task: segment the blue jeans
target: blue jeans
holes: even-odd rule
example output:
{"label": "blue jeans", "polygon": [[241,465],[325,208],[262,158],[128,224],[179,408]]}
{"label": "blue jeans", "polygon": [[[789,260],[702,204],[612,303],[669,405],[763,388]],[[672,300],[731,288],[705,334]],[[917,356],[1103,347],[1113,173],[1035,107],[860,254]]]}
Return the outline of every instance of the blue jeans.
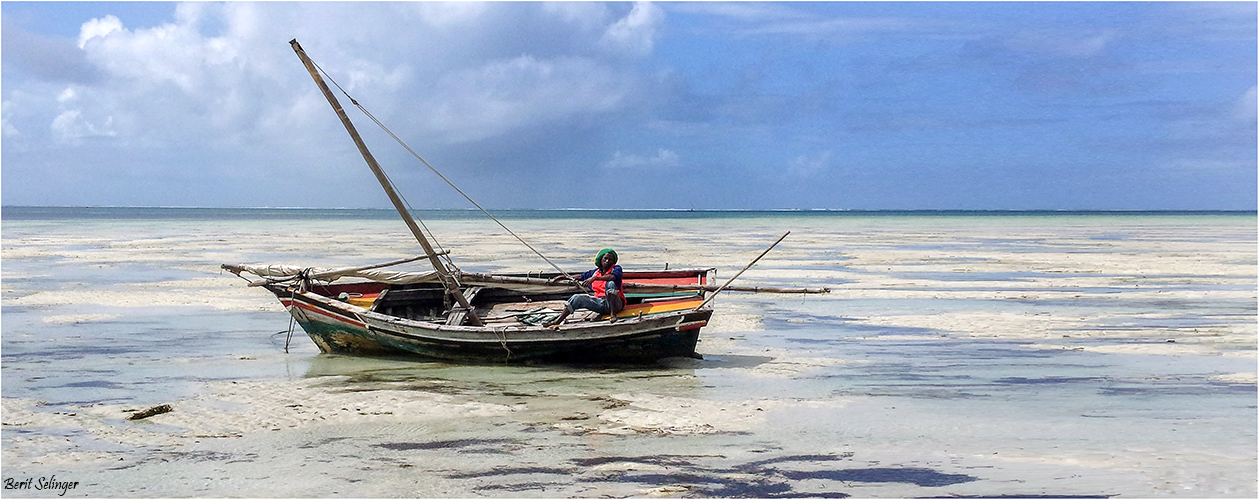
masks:
{"label": "blue jeans", "polygon": [[[610,305],[606,297],[598,297],[588,294],[577,294],[570,297],[564,307],[570,312],[580,309],[587,309],[599,314],[610,314]],[[615,282],[609,281],[605,290],[606,293],[610,294],[617,293]]]}
{"label": "blue jeans", "polygon": [[579,309],[587,309],[600,314],[608,314],[610,310],[607,299],[602,297],[597,297],[587,294],[577,294],[570,297],[564,306],[570,312]]}

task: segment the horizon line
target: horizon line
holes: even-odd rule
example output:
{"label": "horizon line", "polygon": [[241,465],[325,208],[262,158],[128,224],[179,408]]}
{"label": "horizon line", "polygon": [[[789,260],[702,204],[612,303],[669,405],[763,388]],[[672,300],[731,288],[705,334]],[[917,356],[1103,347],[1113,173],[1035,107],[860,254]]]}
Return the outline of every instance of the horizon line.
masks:
{"label": "horizon line", "polygon": [[[575,212],[592,211],[635,212],[1014,212],[1091,212],[1095,213],[1188,212],[1230,212],[1259,213],[1259,208],[1241,209],[1183,209],[1169,208],[1147,209],[1082,209],[1072,208],[988,209],[966,208],[599,208],[566,207],[562,208],[489,208],[485,210],[510,211],[571,211]],[[0,205],[0,210],[12,208],[95,209],[160,209],[183,210],[366,210],[394,212],[394,208],[374,207],[311,207],[277,206],[232,207],[200,206],[127,205]],[[412,208],[413,211],[466,211],[477,212],[481,210],[470,208]]]}

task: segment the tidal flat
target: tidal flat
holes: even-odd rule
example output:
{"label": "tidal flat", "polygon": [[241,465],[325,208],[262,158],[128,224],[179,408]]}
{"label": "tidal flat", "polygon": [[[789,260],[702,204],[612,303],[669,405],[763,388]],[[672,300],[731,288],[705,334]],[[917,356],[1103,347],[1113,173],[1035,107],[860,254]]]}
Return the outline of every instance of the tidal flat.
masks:
{"label": "tidal flat", "polygon": [[[404,226],[388,217],[242,216],[237,211],[186,216],[16,217],[6,206],[2,230],[1,468],[7,484],[54,477],[72,489],[6,489],[6,497],[173,497],[993,497],[1255,497],[1258,467],[1256,377],[1257,226],[1255,214],[662,214],[525,214],[504,222],[566,270],[584,271],[599,248],[616,247],[626,268],[714,266],[722,283],[787,230],[792,234],[738,280],[745,285],[830,287],[829,295],[720,294],[698,348],[704,359],[670,359],[649,366],[454,365],[420,360],[323,355],[299,329],[288,338],[289,317],[272,295],[218,269],[221,263],[273,263],[333,267],[383,262],[420,253]],[[456,216],[426,222],[456,264],[470,272],[538,271],[547,265],[490,221]],[[125,416],[162,403],[174,410],[136,422]]]}

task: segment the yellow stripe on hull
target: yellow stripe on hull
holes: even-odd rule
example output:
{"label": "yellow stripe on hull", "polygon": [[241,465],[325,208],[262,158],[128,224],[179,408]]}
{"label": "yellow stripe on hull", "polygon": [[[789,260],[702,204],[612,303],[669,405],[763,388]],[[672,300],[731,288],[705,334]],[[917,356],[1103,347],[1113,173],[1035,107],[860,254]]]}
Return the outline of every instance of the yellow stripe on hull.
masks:
{"label": "yellow stripe on hull", "polygon": [[[649,303],[636,304],[628,306],[617,314],[619,318],[638,316],[639,314],[646,315],[663,313],[688,309],[693,309],[698,306],[704,301],[698,297],[692,300]],[[607,319],[608,315],[603,315],[602,318]]]}

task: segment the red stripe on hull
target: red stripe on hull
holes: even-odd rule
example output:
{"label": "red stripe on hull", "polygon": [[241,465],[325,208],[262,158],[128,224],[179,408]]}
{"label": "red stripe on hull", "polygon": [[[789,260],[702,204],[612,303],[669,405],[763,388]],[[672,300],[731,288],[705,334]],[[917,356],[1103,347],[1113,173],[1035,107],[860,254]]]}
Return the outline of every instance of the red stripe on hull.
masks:
{"label": "red stripe on hull", "polygon": [[697,284],[702,285],[705,280],[693,277],[671,278],[627,278],[623,278],[625,282],[645,285],[689,285],[693,286]]}
{"label": "red stripe on hull", "polygon": [[303,311],[320,315],[351,326],[362,329],[366,329],[366,324],[359,321],[350,319],[344,316],[333,314],[325,310],[311,306],[305,303],[285,299],[281,299],[281,303],[286,307],[296,306]]}

